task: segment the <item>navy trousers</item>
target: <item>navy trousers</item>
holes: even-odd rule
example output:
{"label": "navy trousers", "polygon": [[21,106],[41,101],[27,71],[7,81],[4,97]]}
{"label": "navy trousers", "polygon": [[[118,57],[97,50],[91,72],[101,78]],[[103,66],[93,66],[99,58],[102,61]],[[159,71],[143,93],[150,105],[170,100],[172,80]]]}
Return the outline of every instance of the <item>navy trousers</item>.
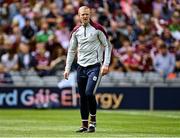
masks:
{"label": "navy trousers", "polygon": [[97,104],[96,101],[95,96],[95,92],[101,77],[100,76],[100,71],[101,65],[100,63],[96,63],[98,64],[91,65],[87,67],[83,67],[79,65],[77,69],[77,79],[78,89],[80,96],[80,111],[82,120],[87,120],[89,116],[89,112],[91,115],[95,115],[96,113]]}

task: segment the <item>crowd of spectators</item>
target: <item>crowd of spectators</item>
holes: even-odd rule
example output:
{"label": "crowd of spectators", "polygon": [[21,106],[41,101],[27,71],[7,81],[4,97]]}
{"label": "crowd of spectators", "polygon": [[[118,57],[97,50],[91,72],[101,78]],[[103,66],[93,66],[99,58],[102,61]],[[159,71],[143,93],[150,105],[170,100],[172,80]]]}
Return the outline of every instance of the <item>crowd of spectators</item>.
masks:
{"label": "crowd of spectators", "polygon": [[0,0],[0,83],[6,80],[11,83],[8,79],[3,79],[10,76],[9,71],[18,71],[33,70],[37,72],[39,76],[56,75],[56,72],[60,70],[63,71],[65,65],[66,55],[69,44],[70,33],[75,26],[80,23],[77,13],[78,8],[83,5],[87,5],[92,8],[92,20],[95,22],[99,22],[106,30],[113,47],[110,71],[125,72],[136,71],[145,72],[154,71],[159,73],[163,77],[167,77],[171,73],[180,72],[180,0]]}

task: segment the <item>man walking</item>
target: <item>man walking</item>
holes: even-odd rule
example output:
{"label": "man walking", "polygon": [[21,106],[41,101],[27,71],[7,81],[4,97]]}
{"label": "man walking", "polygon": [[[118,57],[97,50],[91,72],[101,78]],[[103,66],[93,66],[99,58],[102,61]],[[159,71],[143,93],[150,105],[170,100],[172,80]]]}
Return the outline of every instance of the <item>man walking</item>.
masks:
{"label": "man walking", "polygon": [[[91,21],[90,18],[90,8],[86,6],[83,6],[79,8],[78,12],[79,18],[80,16],[81,25],[75,27],[72,32],[70,41],[70,45],[68,51],[66,65],[64,73],[64,78],[67,79],[71,68],[72,63],[74,59],[77,50],[77,55],[78,59],[77,61],[78,65],[77,72],[77,79],[78,89],[80,96],[80,110],[82,122],[82,125],[80,129],[75,132],[95,132],[96,122],[96,106],[95,92],[100,81],[101,77],[109,72],[109,66],[111,54],[111,47],[106,33],[102,27],[102,26],[98,24]],[[90,114],[90,118],[89,127],[88,126],[88,120]],[[103,54],[105,50],[104,59],[103,61]]]}

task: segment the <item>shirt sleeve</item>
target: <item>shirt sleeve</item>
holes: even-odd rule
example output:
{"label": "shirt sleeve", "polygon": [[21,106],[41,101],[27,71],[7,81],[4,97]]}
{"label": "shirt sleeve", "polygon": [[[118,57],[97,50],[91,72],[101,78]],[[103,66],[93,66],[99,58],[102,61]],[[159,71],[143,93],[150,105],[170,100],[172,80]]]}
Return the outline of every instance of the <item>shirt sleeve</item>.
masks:
{"label": "shirt sleeve", "polygon": [[73,33],[70,40],[70,45],[69,45],[67,57],[65,71],[66,71],[70,72],[73,61],[74,60],[77,48],[77,39],[75,35],[75,33]]}
{"label": "shirt sleeve", "polygon": [[104,61],[103,65],[108,66],[109,66],[111,57],[112,46],[111,46],[110,42],[106,36],[102,31],[99,31],[99,38],[100,42],[105,48],[105,52]]}
{"label": "shirt sleeve", "polygon": [[175,56],[171,54],[170,57],[170,62],[169,73],[173,72],[176,64],[175,60]]}
{"label": "shirt sleeve", "polygon": [[153,64],[155,71],[157,71],[159,74],[162,70],[160,67],[160,60],[159,62],[160,59],[158,55],[156,56],[155,56]]}

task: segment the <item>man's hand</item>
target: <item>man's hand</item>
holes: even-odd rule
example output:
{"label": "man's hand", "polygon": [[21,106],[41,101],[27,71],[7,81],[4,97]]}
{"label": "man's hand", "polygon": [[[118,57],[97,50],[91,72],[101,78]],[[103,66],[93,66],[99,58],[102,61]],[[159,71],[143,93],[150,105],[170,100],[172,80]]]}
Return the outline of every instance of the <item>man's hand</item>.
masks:
{"label": "man's hand", "polygon": [[101,74],[102,76],[108,74],[109,70],[109,66],[107,66],[103,65],[101,69]]}
{"label": "man's hand", "polygon": [[64,71],[64,79],[68,80],[69,74],[69,72],[68,71]]}

